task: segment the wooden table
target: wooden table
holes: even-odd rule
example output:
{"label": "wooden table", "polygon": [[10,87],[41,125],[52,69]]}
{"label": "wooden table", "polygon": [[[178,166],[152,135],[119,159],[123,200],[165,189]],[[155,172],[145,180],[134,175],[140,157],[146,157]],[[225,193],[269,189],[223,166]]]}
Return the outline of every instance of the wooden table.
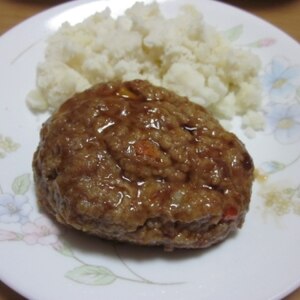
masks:
{"label": "wooden table", "polygon": [[[223,1],[239,7],[254,14],[263,18],[286,32],[299,42],[300,40],[300,0],[229,0],[227,1]],[[53,0],[0,0],[0,35],[17,24],[29,17],[48,8],[61,3],[65,1]],[[0,300],[20,300],[25,299],[0,282]],[[288,300],[300,300],[300,289],[285,299]]]}

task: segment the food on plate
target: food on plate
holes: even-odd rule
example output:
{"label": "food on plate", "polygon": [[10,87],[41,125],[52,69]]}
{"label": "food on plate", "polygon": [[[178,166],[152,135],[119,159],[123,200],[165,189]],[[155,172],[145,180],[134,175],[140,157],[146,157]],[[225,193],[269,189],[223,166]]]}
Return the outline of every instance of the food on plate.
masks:
{"label": "food on plate", "polygon": [[254,130],[261,130],[264,126],[263,116],[261,110],[261,92],[258,76],[260,68],[260,61],[257,56],[244,49],[234,47],[221,33],[205,22],[201,13],[192,5],[183,6],[176,17],[165,17],[157,3],[146,4],[138,2],[116,18],[112,17],[109,9],[96,13],[80,23],[73,25],[65,23],[48,40],[44,62],[38,65],[37,74],[36,89],[28,94],[27,102],[34,111],[56,110],[61,104],[76,93],[84,90],[97,83],[115,80],[123,81],[137,79],[147,80],[153,84],[170,89],[182,96],[186,96],[192,101],[205,107],[225,124],[226,120],[230,120],[237,115],[243,116],[243,126],[248,134],[252,134]]}
{"label": "food on plate", "polygon": [[221,241],[243,224],[250,200],[253,177],[253,161],[244,146],[235,135],[224,130],[206,109],[166,89],[155,86],[144,80],[134,80],[125,82],[111,82],[99,84],[70,98],[44,123],[40,135],[40,143],[34,155],[33,166],[37,197],[40,205],[62,223],[91,234],[104,238],[144,245],[162,245],[167,251],[176,248],[204,248]]}

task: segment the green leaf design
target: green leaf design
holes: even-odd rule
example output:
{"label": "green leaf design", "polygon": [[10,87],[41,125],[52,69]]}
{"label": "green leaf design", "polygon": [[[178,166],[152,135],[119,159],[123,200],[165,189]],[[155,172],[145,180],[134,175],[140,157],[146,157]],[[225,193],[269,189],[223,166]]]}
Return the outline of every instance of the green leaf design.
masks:
{"label": "green leaf design", "polygon": [[68,257],[74,257],[73,251],[72,250],[70,246],[65,242],[60,241],[58,242],[57,243],[53,245],[53,248],[61,254]]}
{"label": "green leaf design", "polygon": [[1,135],[0,136],[0,159],[5,157],[8,153],[16,151],[20,146],[20,145],[16,143],[9,137],[5,137]]}
{"label": "green leaf design", "polygon": [[262,167],[262,170],[268,174],[273,174],[280,171],[284,170],[287,166],[286,164],[276,161],[267,161],[269,162],[264,162],[261,167]]}
{"label": "green leaf design", "polygon": [[273,169],[275,172],[278,171],[282,170],[286,168],[286,165],[283,163],[276,161],[271,161],[270,164],[272,165]]}
{"label": "green leaf design", "polygon": [[67,272],[65,276],[70,279],[81,284],[92,285],[96,286],[97,285],[107,285],[113,283],[116,279],[116,277],[111,271],[104,267],[100,266],[83,265],[78,267],[77,267],[72,270]]}
{"label": "green leaf design", "polygon": [[30,174],[26,173],[27,174],[24,174],[15,178],[12,184],[12,189],[15,194],[19,195],[23,195],[28,191],[30,184]]}
{"label": "green leaf design", "polygon": [[296,191],[295,189],[291,188],[285,188],[285,190],[284,188],[282,192],[286,195],[286,196],[290,198],[293,197]]}
{"label": "green leaf design", "polygon": [[243,31],[243,26],[244,25],[240,24],[223,32],[224,36],[230,41],[232,42],[236,40],[242,35]]}

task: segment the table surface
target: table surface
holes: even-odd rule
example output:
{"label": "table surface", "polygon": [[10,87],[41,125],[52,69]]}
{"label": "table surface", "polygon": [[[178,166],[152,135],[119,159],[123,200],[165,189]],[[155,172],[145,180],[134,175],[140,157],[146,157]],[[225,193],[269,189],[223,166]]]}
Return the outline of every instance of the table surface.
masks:
{"label": "table surface", "polygon": [[[283,30],[299,42],[300,40],[300,0],[228,0],[227,3],[239,7],[264,19]],[[37,0],[0,0],[0,35],[22,21],[40,12],[63,2],[58,0],[45,0],[41,1]],[[20,296],[1,282],[0,283],[0,300],[23,300],[24,298]],[[284,300],[300,300],[300,288],[289,296]]]}

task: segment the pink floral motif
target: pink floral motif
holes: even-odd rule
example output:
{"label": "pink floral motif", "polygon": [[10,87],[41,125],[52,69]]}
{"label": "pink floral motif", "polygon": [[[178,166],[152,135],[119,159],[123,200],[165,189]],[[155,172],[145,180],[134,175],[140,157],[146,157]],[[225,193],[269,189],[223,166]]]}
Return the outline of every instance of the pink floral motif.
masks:
{"label": "pink floral motif", "polygon": [[268,47],[276,43],[276,40],[272,38],[266,38],[258,40],[255,44],[257,44],[254,46],[259,47]]}
{"label": "pink floral motif", "polygon": [[0,228],[0,241],[8,241],[19,240],[18,234],[14,232],[5,230],[1,230]]}
{"label": "pink floral motif", "polygon": [[32,245],[36,244],[45,245],[53,245],[57,243],[58,241],[58,236],[60,233],[57,227],[55,227],[53,223],[48,219],[47,219],[43,217],[37,219],[33,222],[29,222],[23,225],[22,228],[23,235],[23,239],[27,244]]}

